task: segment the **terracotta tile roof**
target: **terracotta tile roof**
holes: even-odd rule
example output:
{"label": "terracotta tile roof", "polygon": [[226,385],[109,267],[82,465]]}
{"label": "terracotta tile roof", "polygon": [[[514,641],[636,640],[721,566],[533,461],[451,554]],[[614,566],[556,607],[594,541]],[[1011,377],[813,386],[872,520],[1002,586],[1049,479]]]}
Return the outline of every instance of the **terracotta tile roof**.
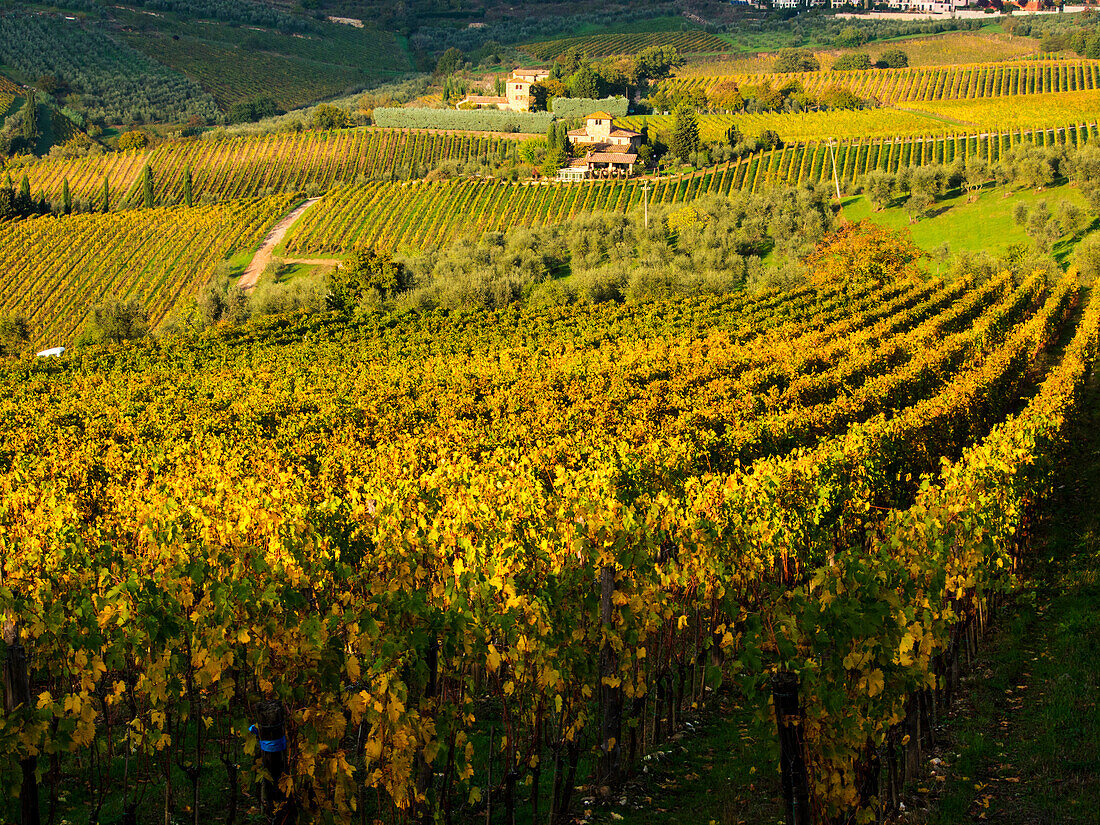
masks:
{"label": "terracotta tile roof", "polygon": [[637,162],[637,154],[633,153],[617,153],[599,152],[590,154],[586,158],[587,162],[622,164],[633,164]]}
{"label": "terracotta tile roof", "polygon": [[640,137],[641,133],[617,127],[610,130],[610,137]]}
{"label": "terracotta tile roof", "polygon": [[591,119],[612,120],[613,116],[607,112],[599,111],[594,113],[587,115],[586,119]]}
{"label": "terracotta tile roof", "polygon": [[588,137],[587,129],[580,128],[582,129],[571,130],[567,132],[567,135],[571,137]]}

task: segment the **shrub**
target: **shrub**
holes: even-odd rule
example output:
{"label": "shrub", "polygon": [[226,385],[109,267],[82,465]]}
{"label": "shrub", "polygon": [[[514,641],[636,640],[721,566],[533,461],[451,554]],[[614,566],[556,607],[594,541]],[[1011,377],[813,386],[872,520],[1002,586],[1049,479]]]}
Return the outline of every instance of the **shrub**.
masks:
{"label": "shrub", "polygon": [[1100,235],[1095,234],[1086,238],[1078,245],[1071,261],[1078,271],[1079,277],[1084,284],[1089,285],[1093,284],[1100,275]]}
{"label": "shrub", "polygon": [[0,316],[0,357],[12,357],[21,354],[26,347],[29,337],[29,325],[24,317]]}
{"label": "shrub", "polygon": [[348,112],[330,104],[321,104],[314,108],[311,123],[315,129],[324,130],[330,130],[349,127],[355,125],[354,119]]}
{"label": "shrub", "polygon": [[908,54],[900,49],[891,49],[882,53],[876,63],[876,67],[883,68],[903,68],[909,66]]}
{"label": "shrub", "polygon": [[843,55],[836,60],[831,68],[835,71],[863,70],[872,68],[872,62],[868,54],[858,52]]}
{"label": "shrub", "polygon": [[250,313],[257,316],[279,314],[291,312],[321,312],[327,308],[328,290],[325,275],[317,274],[306,277],[301,277],[285,282],[267,278],[262,278],[249,297]]}
{"label": "shrub", "polygon": [[95,307],[84,329],[77,340],[80,345],[90,344],[117,343],[144,338],[149,332],[148,312],[137,300],[125,301],[113,300]]}
{"label": "shrub", "polygon": [[148,144],[148,138],[145,133],[137,130],[132,130],[124,133],[120,136],[118,143],[118,150],[123,151],[135,150],[145,148]]}
{"label": "shrub", "polygon": [[820,70],[820,63],[810,50],[787,48],[779,51],[773,67],[773,73],[786,73],[816,71]]}

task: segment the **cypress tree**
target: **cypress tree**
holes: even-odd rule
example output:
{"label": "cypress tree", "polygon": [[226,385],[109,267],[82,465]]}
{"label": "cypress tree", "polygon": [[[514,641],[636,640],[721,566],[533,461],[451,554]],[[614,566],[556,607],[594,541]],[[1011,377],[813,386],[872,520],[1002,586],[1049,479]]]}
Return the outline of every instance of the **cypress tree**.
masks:
{"label": "cypress tree", "polygon": [[193,206],[192,181],[191,165],[189,163],[186,168],[183,184],[183,200],[187,207]]}
{"label": "cypress tree", "polygon": [[109,179],[107,175],[104,178],[102,190],[102,212],[106,214],[109,210],[109,201],[110,197],[109,184]]}
{"label": "cypress tree", "polygon": [[677,110],[671,149],[681,161],[686,162],[691,154],[699,150],[700,141],[697,116],[694,111],[685,107]]}
{"label": "cypress tree", "polygon": [[69,215],[72,211],[72,201],[68,179],[67,177],[63,180],[62,197],[63,214]]}
{"label": "cypress tree", "polygon": [[35,208],[35,204],[32,198],[29,179],[25,173],[21,182],[19,193],[15,200],[15,211],[17,215],[24,217],[32,214]]}
{"label": "cypress tree", "polygon": [[38,136],[37,111],[37,105],[34,92],[29,90],[27,97],[26,108],[23,121],[23,137],[32,148]]}
{"label": "cypress tree", "polygon": [[147,163],[144,168],[143,175],[144,203],[145,208],[152,208],[154,204],[154,192],[150,166]]}

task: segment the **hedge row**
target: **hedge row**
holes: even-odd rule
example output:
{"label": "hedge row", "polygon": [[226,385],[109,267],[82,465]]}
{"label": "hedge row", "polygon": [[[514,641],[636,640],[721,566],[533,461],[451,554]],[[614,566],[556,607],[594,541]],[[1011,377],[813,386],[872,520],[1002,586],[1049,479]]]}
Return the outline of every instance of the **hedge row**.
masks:
{"label": "hedge row", "polygon": [[545,133],[556,115],[546,112],[530,113],[488,109],[467,110],[417,108],[377,108],[372,112],[376,126],[385,127],[507,132]]}
{"label": "hedge row", "polygon": [[628,101],[623,95],[601,99],[579,98],[567,98],[557,97],[552,100],[550,108],[556,116],[564,118],[577,117],[584,117],[599,110],[617,117],[625,117],[628,113]]}

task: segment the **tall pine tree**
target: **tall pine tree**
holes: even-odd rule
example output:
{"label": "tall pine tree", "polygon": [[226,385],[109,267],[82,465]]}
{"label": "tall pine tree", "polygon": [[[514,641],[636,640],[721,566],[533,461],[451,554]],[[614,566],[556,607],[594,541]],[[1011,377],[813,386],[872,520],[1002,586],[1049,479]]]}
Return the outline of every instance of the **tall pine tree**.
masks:
{"label": "tall pine tree", "polygon": [[144,168],[143,175],[144,204],[145,208],[152,208],[154,205],[154,194],[153,183],[150,166],[147,163]]}
{"label": "tall pine tree", "polygon": [[188,164],[185,170],[185,174],[183,184],[183,200],[187,207],[193,207],[192,178],[192,173],[190,164]]}
{"label": "tall pine tree", "polygon": [[63,180],[62,195],[62,206],[64,214],[68,215],[72,213],[72,201],[68,179],[67,177]]}

